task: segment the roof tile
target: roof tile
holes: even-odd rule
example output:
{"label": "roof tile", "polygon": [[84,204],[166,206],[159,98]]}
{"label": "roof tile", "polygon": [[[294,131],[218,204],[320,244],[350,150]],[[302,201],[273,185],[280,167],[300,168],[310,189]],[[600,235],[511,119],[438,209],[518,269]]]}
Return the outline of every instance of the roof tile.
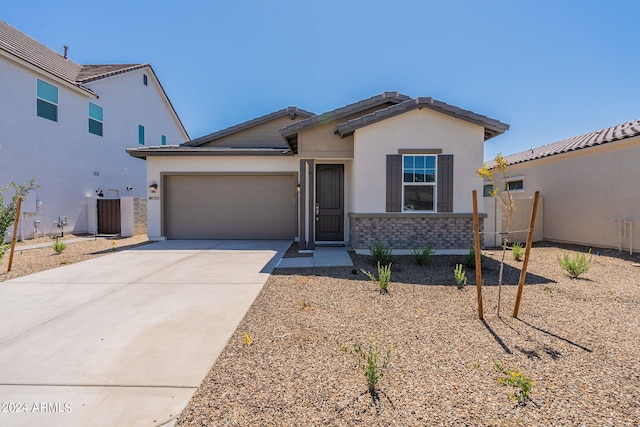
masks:
{"label": "roof tile", "polygon": [[[640,119],[623,123],[599,130],[530,149],[504,157],[508,164],[516,164],[537,159],[604,144],[632,137],[640,136]],[[493,166],[494,162],[486,162],[489,167]]]}

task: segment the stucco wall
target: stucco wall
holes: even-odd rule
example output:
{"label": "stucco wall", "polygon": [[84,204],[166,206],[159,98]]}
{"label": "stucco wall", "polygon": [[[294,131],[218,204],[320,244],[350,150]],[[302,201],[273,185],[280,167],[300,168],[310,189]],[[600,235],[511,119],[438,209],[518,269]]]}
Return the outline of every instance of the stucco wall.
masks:
{"label": "stucco wall", "polygon": [[161,174],[192,173],[214,173],[263,172],[286,172],[299,173],[299,159],[292,156],[277,157],[263,156],[222,156],[176,157],[152,156],[147,159],[147,186],[155,181],[159,186],[158,191],[154,193],[148,191],[147,195],[148,233],[149,237],[153,239],[162,237],[162,186]]}
{"label": "stucco wall", "polygon": [[[145,162],[131,157],[125,152],[125,148],[138,146],[138,124],[144,125],[148,144],[160,145],[160,134],[167,135],[167,143],[179,144],[185,139],[163,100],[150,73],[148,87],[142,84],[143,69],[87,84],[99,95],[97,99],[67,87],[54,79],[43,76],[3,57],[0,61],[0,99],[8,102],[0,102],[0,187],[10,182],[26,183],[34,177],[40,188],[29,193],[23,211],[36,213],[36,199],[43,202],[36,215],[27,217],[22,223],[22,237],[32,237],[34,219],[42,220],[41,233],[58,232],[53,222],[59,216],[67,216],[68,224],[65,231],[88,232],[86,200],[100,188],[106,197],[127,196],[146,197]],[[36,83],[38,78],[58,87],[58,122],[36,116]],[[88,132],[88,102],[104,107],[104,136],[100,137]],[[127,191],[127,186],[133,187],[133,191]]]}
{"label": "stucco wall", "polygon": [[474,172],[482,166],[484,145],[484,128],[426,108],[411,111],[359,129],[355,133],[353,173],[353,186],[359,190],[353,194],[352,213],[381,213],[386,211],[386,154],[398,154],[398,149],[442,149],[442,154],[452,154],[454,158],[454,199],[453,212],[464,213],[472,212],[472,190],[476,189],[481,195],[482,181]]}
{"label": "stucco wall", "polygon": [[[618,248],[618,226],[617,219],[625,219],[634,223],[633,245],[635,251],[640,250],[640,191],[638,187],[640,178],[640,136],[574,152],[558,155],[510,166],[509,171],[512,176],[519,175],[524,176],[524,190],[521,196],[530,197],[536,190],[540,190],[545,199],[543,217],[544,239],[603,247]],[[629,239],[623,241],[623,246],[628,249]]]}
{"label": "stucco wall", "polygon": [[298,149],[300,158],[322,158],[327,159],[334,158],[353,158],[354,153],[353,148],[354,140],[353,136],[341,138],[333,132],[337,125],[333,122],[320,125],[298,133]]}

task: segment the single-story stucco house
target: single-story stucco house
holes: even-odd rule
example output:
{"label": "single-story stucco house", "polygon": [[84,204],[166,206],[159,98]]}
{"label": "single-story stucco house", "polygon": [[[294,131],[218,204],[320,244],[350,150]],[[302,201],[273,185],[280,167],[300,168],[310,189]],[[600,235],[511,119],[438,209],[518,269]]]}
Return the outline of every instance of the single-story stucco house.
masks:
{"label": "single-story stucco house", "polygon": [[[524,209],[516,214],[520,216],[519,227],[527,223],[530,215],[530,203],[522,203],[524,199],[530,199],[537,189],[544,199],[543,209],[539,208],[536,229],[541,229],[544,240],[577,244],[596,247],[618,248],[634,252],[640,251],[640,120],[633,120],[613,126],[506,156],[508,167],[508,184],[514,196],[519,199]],[[497,229],[501,230],[501,217],[497,215]],[[485,209],[489,209],[485,198]]]}
{"label": "single-story stucco house", "polygon": [[497,120],[426,97],[411,98],[396,92],[387,92],[317,115],[296,107],[290,107],[176,146],[141,147],[127,150],[131,156],[146,159],[148,187],[148,232],[151,239],[296,239],[301,250],[312,250],[318,244],[350,244],[361,254],[375,244],[391,246],[396,254],[430,244],[439,253],[467,252],[473,241],[472,190],[482,193],[483,181],[474,173],[483,163],[484,141],[503,133],[510,127]]}

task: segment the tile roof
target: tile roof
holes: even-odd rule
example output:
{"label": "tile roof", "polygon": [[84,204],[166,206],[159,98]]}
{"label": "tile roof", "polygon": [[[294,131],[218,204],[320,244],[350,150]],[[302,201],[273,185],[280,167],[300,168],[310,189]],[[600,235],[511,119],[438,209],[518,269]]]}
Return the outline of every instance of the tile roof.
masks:
{"label": "tile roof", "polygon": [[197,147],[224,137],[259,125],[281,117],[288,116],[295,118],[295,115],[299,115],[303,117],[310,117],[314,116],[314,113],[304,110],[294,106],[291,106],[268,114],[215,132],[196,139],[191,141],[186,142],[182,145],[186,146]]}
{"label": "tile roof", "polygon": [[72,84],[76,85],[76,78],[80,72],[81,66],[66,58],[39,42],[16,29],[0,19],[0,49],[1,49],[39,68],[44,71]]}
{"label": "tile roof", "polygon": [[82,65],[80,70],[76,78],[76,82],[85,83],[100,79],[127,72],[151,66],[148,64],[97,64],[95,65]]}
{"label": "tile roof", "polygon": [[0,21],[0,55],[4,52],[41,70],[45,73],[64,81],[93,96],[98,96],[85,84],[93,81],[123,73],[144,68],[149,68],[174,114],[179,124],[188,139],[188,134],[162,86],[149,64],[112,64],[80,65],[68,59],[41,43],[1,20]]}
{"label": "tile roof", "polygon": [[315,115],[307,119],[283,128],[280,132],[283,137],[287,138],[296,134],[302,130],[313,127],[319,124],[339,119],[346,116],[356,114],[359,112],[385,104],[396,104],[411,99],[410,97],[396,92],[383,92],[383,93],[330,111],[317,115]]}
{"label": "tile roof", "polygon": [[0,49],[36,67],[45,72],[80,88],[90,92],[90,89],[82,85],[83,83],[150,66],[147,64],[113,64],[91,65],[80,65],[63,56],[41,43],[16,29],[0,19]]}
{"label": "tile roof", "polygon": [[[559,141],[510,155],[504,157],[509,164],[515,164],[569,152],[633,137],[640,136],[640,119],[623,123],[603,129]],[[493,162],[487,162],[488,167],[493,167]]]}
{"label": "tile roof", "polygon": [[478,114],[434,99],[430,97],[417,97],[419,98],[410,99],[400,103],[348,121],[337,126],[337,133],[342,137],[350,135],[357,129],[417,108],[427,108],[485,127],[485,140],[501,134],[509,129],[509,125],[483,115]]}

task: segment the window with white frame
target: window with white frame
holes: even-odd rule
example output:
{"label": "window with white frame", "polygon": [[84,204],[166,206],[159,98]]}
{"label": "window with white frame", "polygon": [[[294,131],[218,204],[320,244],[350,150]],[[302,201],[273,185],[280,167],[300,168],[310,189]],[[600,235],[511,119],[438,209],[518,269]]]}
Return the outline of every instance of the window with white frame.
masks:
{"label": "window with white frame", "polygon": [[54,121],[58,122],[58,89],[57,87],[37,78],[37,116]]}
{"label": "window with white frame", "polygon": [[436,197],[437,155],[412,155],[403,155],[403,212],[433,212],[437,209],[435,203]]}
{"label": "window with white frame", "polygon": [[99,106],[90,102],[89,103],[89,109],[88,116],[89,114],[88,123],[88,129],[90,133],[100,136],[103,136],[103,109]]}

